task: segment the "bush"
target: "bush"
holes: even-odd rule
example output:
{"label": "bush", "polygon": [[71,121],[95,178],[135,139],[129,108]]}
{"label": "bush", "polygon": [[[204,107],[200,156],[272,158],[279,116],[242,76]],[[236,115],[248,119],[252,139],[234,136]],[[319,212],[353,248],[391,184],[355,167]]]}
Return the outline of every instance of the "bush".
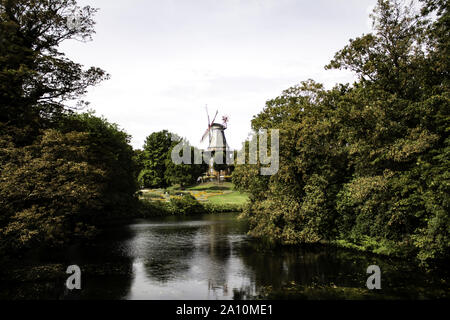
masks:
{"label": "bush", "polygon": [[172,215],[172,213],[169,208],[168,203],[164,202],[156,201],[140,200],[139,203],[138,217],[145,218],[155,217],[160,216],[165,216]]}
{"label": "bush", "polygon": [[235,212],[242,212],[244,206],[239,204],[216,204],[208,202],[202,204],[207,213],[212,214],[220,213]]}
{"label": "bush", "polygon": [[169,204],[170,211],[174,214],[179,214],[183,215],[192,214],[202,214],[207,213],[205,209],[192,195],[188,194],[184,194],[183,196],[171,198]]}
{"label": "bush", "polygon": [[156,216],[179,215],[200,214],[204,214],[208,212],[192,195],[188,194],[183,194],[178,196],[171,198],[169,202],[158,201],[140,200],[139,212],[139,216],[146,218]]}

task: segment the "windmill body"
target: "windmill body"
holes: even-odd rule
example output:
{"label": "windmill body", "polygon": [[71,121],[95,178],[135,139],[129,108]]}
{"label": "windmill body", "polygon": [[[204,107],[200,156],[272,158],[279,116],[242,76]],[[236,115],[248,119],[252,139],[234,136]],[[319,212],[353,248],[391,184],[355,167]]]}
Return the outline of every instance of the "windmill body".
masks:
{"label": "windmill body", "polygon": [[229,150],[229,147],[226,140],[225,133],[226,128],[223,124],[213,123],[211,126],[211,138],[209,142],[208,151],[210,151],[219,152],[217,151],[225,152]]}
{"label": "windmill body", "polygon": [[223,123],[221,124],[215,122],[218,112],[218,110],[210,123],[210,118],[207,110],[206,109],[208,118],[208,127],[201,140],[202,143],[207,137],[209,137],[207,150],[211,156],[207,176],[216,176],[220,179],[221,176],[229,174],[229,169],[223,170],[217,173],[214,169],[214,156],[218,151],[224,154],[226,158],[230,157],[231,153],[225,135],[225,131],[227,128],[228,117],[223,117]]}

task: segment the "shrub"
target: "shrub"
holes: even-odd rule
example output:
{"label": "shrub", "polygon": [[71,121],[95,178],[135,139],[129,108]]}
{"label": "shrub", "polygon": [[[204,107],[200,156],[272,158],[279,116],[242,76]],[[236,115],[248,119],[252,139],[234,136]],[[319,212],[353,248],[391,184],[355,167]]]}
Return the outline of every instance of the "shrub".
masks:
{"label": "shrub", "polygon": [[206,213],[205,209],[192,195],[188,194],[183,194],[182,196],[178,197],[171,198],[169,204],[169,210],[174,214],[179,214],[183,215],[192,214],[201,214]]}

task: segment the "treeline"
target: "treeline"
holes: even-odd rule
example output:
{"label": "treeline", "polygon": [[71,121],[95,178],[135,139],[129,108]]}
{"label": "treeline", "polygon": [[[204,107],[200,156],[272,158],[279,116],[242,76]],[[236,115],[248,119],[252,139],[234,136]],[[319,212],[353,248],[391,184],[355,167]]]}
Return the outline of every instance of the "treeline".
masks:
{"label": "treeline", "polygon": [[[103,70],[94,67],[87,69],[67,58],[57,47],[62,41],[73,39],[88,41],[94,32],[93,14],[97,11],[90,7],[78,8],[74,0],[54,0],[18,1],[0,0],[0,250],[3,256],[21,249],[52,245],[61,245],[73,240],[88,238],[96,233],[96,226],[110,219],[129,214],[130,208],[136,205],[137,169],[133,158],[134,153],[129,143],[129,136],[116,126],[91,113],[75,114],[68,106],[70,101],[79,100],[90,86],[95,85],[109,77]],[[66,22],[74,12],[79,17],[76,29],[72,28]],[[77,107],[88,104],[80,101]]]}
{"label": "treeline", "polygon": [[267,102],[264,110],[251,121],[254,131],[273,128],[280,130],[280,171],[275,175],[270,177],[260,176],[258,167],[247,165],[238,166],[232,177],[237,187],[250,193],[251,202],[245,211],[251,225],[251,234],[287,244],[330,242],[383,254],[416,257],[423,262],[449,257],[450,239],[450,209],[449,86],[449,1],[422,0],[420,13],[402,2],[379,0],[373,14],[373,32],[354,39],[336,55],[327,68],[348,69],[357,74],[359,80],[352,85],[337,85],[329,90],[311,80],[286,90],[278,97]]}
{"label": "treeline", "polygon": [[[198,164],[194,164],[194,153],[199,150],[190,145],[189,142],[166,130],[155,132],[147,137],[142,150],[137,150],[136,161],[138,163],[140,172],[138,178],[140,187],[145,188],[164,188],[175,185],[179,185],[182,187],[195,184],[198,178],[207,171],[208,167],[207,163]],[[192,164],[175,164],[172,160],[172,152],[176,153],[179,150],[178,155],[183,157],[183,149],[190,150],[191,154]],[[176,150],[173,149],[179,146]]]}

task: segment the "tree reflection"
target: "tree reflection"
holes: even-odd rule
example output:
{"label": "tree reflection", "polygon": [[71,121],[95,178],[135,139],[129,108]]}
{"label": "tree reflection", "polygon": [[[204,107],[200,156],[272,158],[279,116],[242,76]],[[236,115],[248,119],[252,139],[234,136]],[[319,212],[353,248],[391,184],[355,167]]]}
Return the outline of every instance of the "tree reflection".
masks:
{"label": "tree reflection", "polygon": [[174,228],[170,227],[163,227],[151,228],[140,235],[136,241],[140,251],[138,255],[143,262],[147,277],[163,283],[179,278],[183,278],[190,270],[191,261],[193,257],[195,249],[193,245],[194,240],[198,227],[182,227]]}

